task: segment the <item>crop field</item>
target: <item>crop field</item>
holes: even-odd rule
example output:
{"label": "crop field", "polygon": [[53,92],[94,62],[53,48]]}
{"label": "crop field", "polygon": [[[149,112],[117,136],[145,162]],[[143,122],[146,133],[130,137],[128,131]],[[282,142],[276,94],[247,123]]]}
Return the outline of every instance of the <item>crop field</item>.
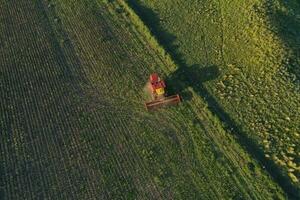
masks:
{"label": "crop field", "polygon": [[[253,53],[252,64],[247,58],[249,52],[240,45],[227,49],[226,24],[218,24],[220,19],[212,1],[203,1],[203,8],[194,0],[192,5],[174,0],[146,1],[142,4],[120,0],[0,0],[0,199],[264,199],[283,199],[299,197],[299,153],[297,136],[299,128],[299,101],[297,90],[298,72],[280,62],[287,57],[297,67],[297,38],[283,44],[262,19],[271,20],[273,16],[266,17],[265,6],[274,10],[282,8],[282,12],[288,12],[280,4],[256,6],[256,12],[262,14],[256,18],[277,43],[263,40],[266,35],[258,35],[255,41],[247,32],[242,36],[235,32],[236,40],[249,39],[249,43],[255,47],[258,41],[270,42],[264,46],[272,49],[266,49],[259,45],[260,52]],[[173,92],[179,92],[184,99],[180,105],[147,113],[144,107],[145,93],[143,89],[151,72],[158,72],[165,79]],[[282,167],[283,175],[278,178],[269,169],[268,162],[256,156],[262,151],[243,144],[261,140],[266,157]],[[244,142],[235,134],[236,127],[219,116],[210,102],[214,99],[229,116],[241,127],[246,136]],[[202,10],[207,9],[215,18],[206,16],[196,27],[188,28],[188,24],[195,25],[197,20],[182,24],[181,20]],[[226,15],[246,20],[240,16],[230,15],[229,2],[224,1],[223,19]],[[275,20],[279,23],[274,31],[280,33],[281,21]],[[269,59],[255,59],[260,53]],[[219,31],[223,27],[223,38],[220,42]],[[275,48],[281,57],[271,54]],[[147,23],[148,18],[153,16],[153,24]],[[238,49],[243,57],[235,58]],[[244,8],[248,6],[232,0]],[[205,29],[205,20],[211,20]],[[238,31],[235,26],[227,29]],[[199,29],[200,35],[192,35]],[[237,89],[234,81],[240,81]],[[154,17],[153,8],[158,12]],[[215,35],[204,32],[213,31]],[[145,15],[140,15],[143,8]],[[267,67],[261,68],[262,62]],[[224,58],[220,58],[220,50]],[[235,100],[244,95],[243,99]],[[261,76],[269,77],[263,80]]]}

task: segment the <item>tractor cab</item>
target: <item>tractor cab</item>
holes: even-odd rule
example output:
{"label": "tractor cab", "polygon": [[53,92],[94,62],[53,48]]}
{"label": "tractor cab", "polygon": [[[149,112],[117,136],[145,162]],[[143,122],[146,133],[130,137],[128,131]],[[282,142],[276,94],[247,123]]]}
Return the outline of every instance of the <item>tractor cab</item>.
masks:
{"label": "tractor cab", "polygon": [[159,75],[155,73],[150,75],[150,83],[151,87],[152,95],[155,95],[154,99],[159,98],[157,97],[161,97],[165,95],[165,88],[166,86],[164,81],[159,78],[161,77],[157,76]]}

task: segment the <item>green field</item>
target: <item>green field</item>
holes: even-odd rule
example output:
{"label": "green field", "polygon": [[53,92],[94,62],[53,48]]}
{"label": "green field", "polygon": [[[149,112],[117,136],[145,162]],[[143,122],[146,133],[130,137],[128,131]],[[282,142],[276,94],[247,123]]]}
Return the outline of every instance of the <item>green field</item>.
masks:
{"label": "green field", "polygon": [[[148,0],[144,1],[129,1],[163,45],[172,54],[173,58],[184,69],[197,68],[200,73],[202,68],[213,66],[219,70],[219,76],[213,80],[203,83],[209,97],[205,99],[210,109],[224,124],[234,129],[239,138],[248,138],[262,148],[266,158],[277,165],[283,175],[288,177],[295,187],[299,188],[300,169],[299,138],[300,131],[299,54],[299,24],[300,4],[296,1],[232,1],[221,0],[211,1],[191,1],[167,0],[157,1]],[[206,93],[199,91],[200,96]],[[186,78],[190,83],[194,80]],[[194,90],[200,90],[195,85]]]}
{"label": "green field", "polygon": [[[293,183],[299,178],[299,143],[296,138],[299,128],[299,94],[297,90],[298,72],[281,63],[287,56],[297,67],[297,37],[287,37],[292,40],[283,43],[278,36],[285,21],[278,20],[274,32],[263,19],[271,21],[276,13],[268,18],[264,6],[273,11],[281,8],[285,12],[281,4],[256,6],[254,21],[249,30],[245,29],[245,23],[235,19],[247,21],[249,15],[244,12],[232,14],[230,9],[237,10],[232,4],[240,5],[239,10],[246,11],[249,6],[238,1],[222,2],[222,17],[216,12],[217,4],[213,1],[206,2],[170,0],[146,1],[142,4],[129,3],[132,9],[122,0],[10,0],[0,0],[0,159],[0,199],[282,199],[299,197],[298,183]],[[178,106],[159,110],[155,112],[147,112],[144,107],[145,94],[143,90],[148,77],[151,72],[159,72],[166,80],[171,90],[182,94],[183,102]],[[279,163],[284,163],[282,175],[273,176],[277,166],[264,166],[270,163],[255,143],[250,147],[251,141],[264,143],[264,153],[270,155],[270,159],[277,157]],[[236,46],[230,46],[231,37],[237,38]],[[231,20],[220,24],[220,20],[226,17]],[[207,15],[199,10],[208,10],[212,15]],[[260,52],[253,49],[260,42]],[[260,33],[260,28],[273,37]],[[245,139],[236,134],[240,129]],[[204,17],[194,17],[197,12]],[[239,30],[245,31],[243,36]],[[257,34],[254,38],[250,33]]]}

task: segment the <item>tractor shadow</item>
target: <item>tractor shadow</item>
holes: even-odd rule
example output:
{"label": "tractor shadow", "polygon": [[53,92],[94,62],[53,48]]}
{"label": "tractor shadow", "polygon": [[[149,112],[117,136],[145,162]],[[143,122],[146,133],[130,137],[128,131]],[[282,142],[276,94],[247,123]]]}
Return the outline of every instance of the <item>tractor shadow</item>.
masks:
{"label": "tractor shadow", "polygon": [[187,91],[187,88],[190,87],[199,95],[203,97],[205,97],[210,96],[207,90],[204,90],[204,86],[203,85],[205,82],[213,80],[217,78],[220,74],[218,67],[214,65],[213,66],[203,67],[197,64],[190,66],[186,66],[180,65],[182,66],[172,73],[165,79],[167,84],[168,92],[171,96],[171,94],[179,93],[183,101],[189,101],[191,100],[193,96],[191,92]]}
{"label": "tractor shadow", "polygon": [[[151,9],[142,5],[139,1],[133,0],[128,0],[127,2],[130,6],[139,16],[144,23],[148,27],[159,43],[168,53],[179,68],[168,76],[165,80],[168,86],[168,93],[173,94],[180,93],[184,101],[188,101],[192,98],[192,94],[186,91],[186,87],[191,87],[197,95],[201,96],[208,106],[208,108],[214,116],[218,118],[221,122],[225,131],[233,135],[236,140],[250,156],[258,162],[262,168],[266,170],[273,179],[283,189],[290,199],[300,199],[300,193],[297,186],[293,185],[289,179],[274,162],[266,158],[263,149],[253,140],[252,140],[244,130],[242,126],[238,125],[224,109],[223,107],[204,85],[205,82],[215,80],[220,74],[218,66],[201,66],[197,64],[189,66],[185,60],[183,55],[178,51],[178,45],[174,44],[177,37],[170,33],[161,26],[162,19]],[[250,171],[253,171],[253,164],[248,162],[248,167]],[[200,119],[196,119],[195,122],[200,124],[204,123]]]}

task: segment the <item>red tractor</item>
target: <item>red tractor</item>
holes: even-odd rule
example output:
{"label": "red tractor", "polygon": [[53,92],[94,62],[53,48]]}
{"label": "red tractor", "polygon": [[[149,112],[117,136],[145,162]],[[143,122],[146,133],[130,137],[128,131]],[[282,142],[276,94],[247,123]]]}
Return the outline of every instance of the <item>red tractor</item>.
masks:
{"label": "red tractor", "polygon": [[152,73],[154,74],[151,74],[148,82],[147,85],[152,97],[152,101],[150,102],[145,103],[147,110],[151,110],[157,108],[167,105],[169,105],[178,104],[180,101],[180,97],[178,94],[169,96],[166,95],[166,90],[165,92],[166,86],[166,85],[164,81],[160,79],[160,78],[157,73]]}

